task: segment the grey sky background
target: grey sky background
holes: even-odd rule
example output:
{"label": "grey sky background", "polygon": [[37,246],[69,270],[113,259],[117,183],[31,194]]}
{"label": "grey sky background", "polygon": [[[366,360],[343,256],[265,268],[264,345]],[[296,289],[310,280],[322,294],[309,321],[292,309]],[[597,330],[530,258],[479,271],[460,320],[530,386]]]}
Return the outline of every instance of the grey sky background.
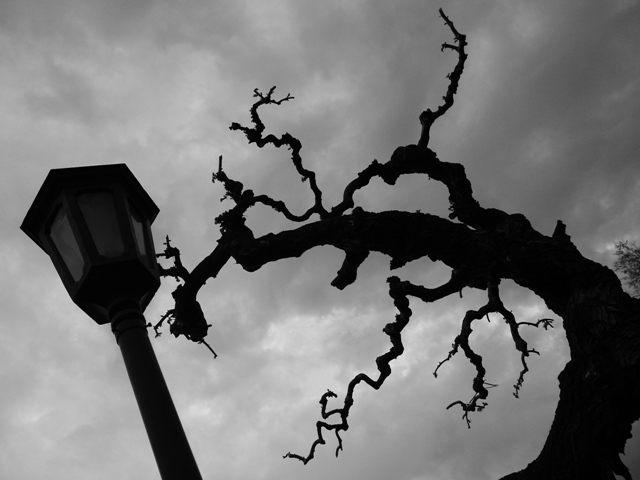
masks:
{"label": "grey sky background", "polygon": [[[615,240],[640,240],[640,7],[636,0],[524,1],[328,0],[195,1],[1,0],[0,7],[0,176],[3,274],[0,289],[4,315],[0,325],[0,479],[49,480],[155,479],[159,477],[116,343],[108,327],[98,327],[70,302],[47,257],[17,229],[50,168],[125,162],[162,210],[153,228],[158,251],[168,234],[190,269],[214,248],[219,233],[212,220],[231,205],[219,202],[224,192],[209,180],[222,154],[226,173],[252,189],[288,201],[291,208],[301,213],[313,202],[307,185],[300,183],[285,151],[249,147],[241,134],[227,130],[232,121],[248,124],[253,88],[294,94],[296,100],[262,111],[268,132],[289,132],[302,140],[305,165],[316,172],[328,206],[339,203],[343,187],[375,158],[385,162],[396,147],[418,141],[420,111],[440,104],[456,56],[439,48],[453,37],[437,14],[441,6],[467,38],[469,57],[454,108],[433,127],[431,146],[442,160],[463,163],[481,204],[525,214],[540,232],[550,235],[559,218],[584,256],[611,266]],[[511,394],[521,365],[502,318],[474,325],[473,348],[484,356],[492,388],[487,410],[474,416],[468,430],[458,409],[445,410],[455,399],[469,400],[474,369],[461,355],[442,367],[436,380],[431,373],[448,352],[466,309],[483,305],[483,294],[471,291],[426,307],[412,301],[413,318],[404,335],[406,349],[381,391],[358,388],[341,456],[335,459],[333,435],[308,466],[281,457],[288,452],[306,453],[314,439],[320,396],[329,388],[342,396],[350,379],[360,371],[375,374],[375,358],[389,347],[381,328],[396,315],[384,281],[390,274],[386,257],[372,255],[361,269],[358,282],[340,293],[329,285],[343,258],[336,250],[318,248],[299,259],[283,261],[250,274],[231,263],[201,291],[200,300],[211,326],[209,340],[220,356],[215,362],[206,348],[166,334],[152,340],[204,478],[258,479],[486,480],[526,467],[542,448],[558,398],[557,377],[568,357],[562,329],[523,332],[526,340],[542,354],[532,359],[519,401]],[[408,209],[446,215],[447,196],[443,186],[422,178],[402,178],[394,188],[374,180],[355,200],[367,210]],[[533,294],[505,283],[502,298],[521,322],[552,316]],[[432,287],[448,279],[447,268],[422,260],[392,273]],[[267,209],[254,208],[247,220],[258,235],[290,226]],[[170,307],[174,280],[166,280],[145,315],[154,322]],[[624,460],[640,479],[640,430],[637,423]]]}

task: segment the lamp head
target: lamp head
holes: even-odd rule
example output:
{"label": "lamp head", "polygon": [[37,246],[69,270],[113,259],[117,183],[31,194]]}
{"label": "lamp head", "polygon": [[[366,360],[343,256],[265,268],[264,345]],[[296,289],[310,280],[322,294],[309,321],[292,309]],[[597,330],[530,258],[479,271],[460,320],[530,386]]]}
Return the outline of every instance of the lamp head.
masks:
{"label": "lamp head", "polygon": [[125,164],[95,166],[57,169],[50,170],[20,228],[49,255],[72,300],[99,324],[109,323],[108,309],[110,305],[124,297],[138,302],[143,311],[161,284],[150,227],[159,212],[158,208]]}

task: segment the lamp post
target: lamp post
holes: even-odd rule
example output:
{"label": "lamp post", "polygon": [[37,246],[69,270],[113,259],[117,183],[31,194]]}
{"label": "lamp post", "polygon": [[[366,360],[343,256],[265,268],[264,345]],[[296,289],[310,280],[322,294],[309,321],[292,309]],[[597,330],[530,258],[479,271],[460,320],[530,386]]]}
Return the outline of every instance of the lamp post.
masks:
{"label": "lamp post", "polygon": [[143,312],[160,285],[158,270],[150,226],[160,211],[127,167],[123,164],[51,169],[20,228],[49,255],[72,300],[99,325],[110,323],[122,355],[161,476],[163,480],[201,480],[200,474],[149,339]]}

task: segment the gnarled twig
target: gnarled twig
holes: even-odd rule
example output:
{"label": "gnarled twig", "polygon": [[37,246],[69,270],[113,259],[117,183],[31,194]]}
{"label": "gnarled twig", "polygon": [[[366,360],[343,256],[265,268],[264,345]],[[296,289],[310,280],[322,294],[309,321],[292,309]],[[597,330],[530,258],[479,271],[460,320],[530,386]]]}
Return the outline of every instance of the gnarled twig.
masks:
{"label": "gnarled twig", "polygon": [[[340,415],[341,423],[330,423],[323,421],[318,421],[316,425],[317,437],[306,456],[289,452],[283,457],[297,459],[306,464],[314,457],[316,447],[326,443],[322,434],[323,429],[335,431],[338,442],[336,457],[342,449],[342,441],[339,432],[349,430],[348,417],[350,410],[354,403],[353,396],[355,388],[359,383],[364,382],[377,391],[391,373],[390,362],[404,353],[404,347],[402,343],[401,332],[409,322],[412,312],[409,306],[406,289],[411,287],[408,282],[403,282],[396,276],[388,278],[389,293],[399,313],[395,316],[395,320],[384,327],[383,332],[390,337],[391,347],[386,353],[376,358],[376,364],[379,374],[376,380],[363,373],[356,375],[349,384],[342,407],[326,412],[326,405],[329,398],[336,396],[333,392],[329,391],[322,395],[320,402],[322,406],[321,413],[324,420],[333,415]],[[434,289],[424,289],[431,301],[436,301],[458,291],[464,286],[460,275],[454,274],[447,283]]]}
{"label": "gnarled twig", "polygon": [[454,96],[457,92],[467,55],[465,51],[466,41],[466,36],[458,32],[454,25],[444,13],[442,9],[438,9],[441,16],[454,35],[455,45],[444,43],[440,50],[450,49],[458,52],[458,62],[448,77],[450,81],[446,94],[443,98],[444,103],[434,111],[427,109],[420,114],[419,119],[422,126],[421,134],[418,143],[419,147],[427,147],[430,139],[430,130],[434,122],[445,113],[453,104],[454,100]]}
{"label": "gnarled twig", "polygon": [[283,202],[274,200],[265,195],[254,196],[254,203],[262,203],[285,215],[287,219],[298,222],[307,220],[312,214],[317,213],[322,218],[327,217],[327,212],[322,204],[322,193],[317,184],[315,172],[307,169],[303,166],[300,152],[302,145],[298,139],[287,132],[279,138],[272,134],[262,137],[265,127],[258,114],[258,108],[263,105],[272,104],[278,105],[294,98],[290,94],[279,100],[274,100],[272,96],[276,88],[274,85],[265,96],[258,89],[254,89],[254,96],[260,99],[249,109],[254,128],[249,128],[235,122],[230,126],[230,130],[239,130],[243,132],[250,143],[255,143],[260,149],[266,145],[271,144],[278,148],[286,145],[291,151],[291,159],[303,182],[308,181],[314,197],[314,205],[302,215],[293,215]]}

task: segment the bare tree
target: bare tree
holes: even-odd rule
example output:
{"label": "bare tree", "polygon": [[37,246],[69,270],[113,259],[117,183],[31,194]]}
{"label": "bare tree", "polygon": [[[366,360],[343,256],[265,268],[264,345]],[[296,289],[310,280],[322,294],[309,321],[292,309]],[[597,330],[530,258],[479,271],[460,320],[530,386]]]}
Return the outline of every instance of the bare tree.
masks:
{"label": "bare tree", "polygon": [[[283,136],[263,135],[265,128],[257,109],[291,100],[291,94],[276,100],[274,86],[266,94],[255,89],[250,128],[236,123],[229,128],[243,132],[251,144],[289,148],[293,165],[313,194],[313,204],[301,214],[293,213],[284,202],[245,188],[222,169],[222,157],[212,181],[221,183],[235,205],[216,219],[222,233],[213,251],[189,272],[181,263],[179,250],[167,243],[163,256],[175,262],[161,274],[183,280],[174,293],[175,307],[166,315],[174,335],[203,343],[208,327],[196,296],[207,280],[215,277],[231,258],[250,273],[270,262],[298,256],[317,246],[330,245],[344,252],[343,263],[330,285],[342,290],[357,280],[358,268],[372,251],[389,255],[391,270],[425,257],[451,267],[451,279],[432,289],[393,277],[388,278],[389,294],[398,314],[383,330],[391,342],[390,350],[375,360],[379,374],[376,379],[362,373],[352,378],[341,406],[329,411],[327,402],[336,395],[329,390],[321,397],[321,420],[317,424],[317,437],[306,454],[287,453],[284,457],[309,462],[329,431],[337,436],[337,454],[342,448],[341,433],[347,430],[354,389],[363,382],[377,390],[391,373],[390,362],[403,353],[402,331],[411,319],[410,298],[429,303],[471,288],[487,291],[487,303],[465,313],[450,353],[435,370],[461,350],[476,371],[470,401],[457,400],[446,408],[461,408],[464,418],[485,408],[490,389],[482,359],[469,345],[473,322],[495,312],[504,317],[521,358],[521,372],[513,387],[517,396],[528,370],[527,357],[539,353],[529,347],[520,332],[529,327],[553,327],[551,319],[541,319],[536,323],[519,322],[505,306],[500,297],[500,281],[507,278],[535,293],[562,319],[572,357],[560,375],[560,398],[548,438],[538,458],[522,471],[506,476],[510,479],[612,479],[614,473],[628,480],[632,478],[619,456],[631,434],[631,424],[640,417],[640,302],[623,291],[620,281],[612,270],[582,256],[567,234],[564,223],[558,221],[552,237],[536,231],[524,215],[481,206],[475,199],[463,165],[441,161],[429,147],[430,130],[433,123],[452,107],[466,60],[466,39],[440,9],[440,15],[453,35],[453,43],[444,43],[441,50],[450,50],[458,56],[440,107],[420,113],[421,134],[417,144],[398,147],[386,163],[374,161],[345,186],[342,201],[331,208],[326,207],[314,173],[303,166],[300,141],[286,132]],[[355,205],[354,194],[376,176],[393,186],[400,176],[422,174],[448,188],[450,206],[449,219],[425,213],[398,211],[370,213]],[[244,218],[248,209],[258,204],[266,205],[301,226],[256,238]]]}

